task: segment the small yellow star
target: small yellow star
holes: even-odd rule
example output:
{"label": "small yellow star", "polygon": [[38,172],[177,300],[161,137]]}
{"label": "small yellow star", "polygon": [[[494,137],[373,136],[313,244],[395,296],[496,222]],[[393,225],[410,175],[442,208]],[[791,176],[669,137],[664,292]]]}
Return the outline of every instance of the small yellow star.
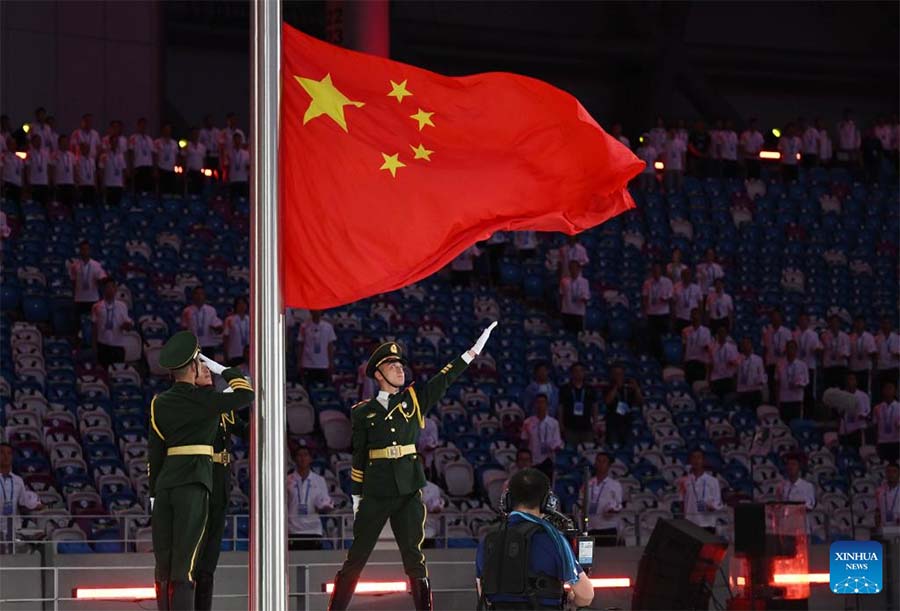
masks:
{"label": "small yellow star", "polygon": [[409,117],[419,122],[419,130],[421,131],[425,125],[434,127],[431,117],[435,112],[427,112],[419,108],[417,113]]}
{"label": "small yellow star", "polygon": [[384,161],[383,165],[378,169],[383,170],[389,170],[393,178],[396,177],[396,170],[399,168],[406,167],[406,164],[398,160],[399,153],[392,155],[387,155],[386,153],[382,153]]}
{"label": "small yellow star", "polygon": [[410,147],[414,153],[414,159],[424,159],[430,162],[430,156],[433,152],[432,150],[428,150],[421,144],[417,147],[413,147],[411,144]]}
{"label": "small yellow star", "polygon": [[303,124],[323,114],[328,116],[346,132],[348,131],[344,114],[344,106],[352,105],[358,108],[363,107],[365,103],[350,100],[332,84],[330,72],[320,81],[298,76],[294,77],[311,98],[310,104],[304,115]]}
{"label": "small yellow star", "polygon": [[411,96],[414,94],[406,89],[407,80],[402,81],[402,83],[398,84],[391,80],[390,81],[392,88],[391,92],[387,94],[390,97],[397,97],[398,103],[402,102],[403,97]]}

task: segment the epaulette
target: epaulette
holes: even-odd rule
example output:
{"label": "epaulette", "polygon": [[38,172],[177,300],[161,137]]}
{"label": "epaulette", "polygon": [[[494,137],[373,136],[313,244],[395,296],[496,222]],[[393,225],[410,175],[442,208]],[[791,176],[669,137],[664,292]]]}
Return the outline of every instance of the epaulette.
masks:
{"label": "epaulette", "polygon": [[364,400],[360,401],[351,406],[351,411],[356,408],[364,404],[368,403],[369,400]]}

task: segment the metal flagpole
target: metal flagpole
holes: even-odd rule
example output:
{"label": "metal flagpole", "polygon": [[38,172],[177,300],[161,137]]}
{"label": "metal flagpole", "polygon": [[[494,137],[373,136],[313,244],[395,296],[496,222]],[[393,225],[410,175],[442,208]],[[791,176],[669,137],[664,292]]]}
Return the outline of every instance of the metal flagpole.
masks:
{"label": "metal flagpole", "polygon": [[250,541],[250,572],[248,606],[251,611],[284,611],[287,605],[285,494],[285,443],[286,435],[285,400],[285,327],[280,278],[280,239],[278,221],[278,151],[280,92],[281,28],[281,0],[251,0],[252,12],[251,48],[252,134],[251,213],[252,303],[253,336],[252,345],[252,379],[257,392],[253,420],[251,448],[252,507]]}

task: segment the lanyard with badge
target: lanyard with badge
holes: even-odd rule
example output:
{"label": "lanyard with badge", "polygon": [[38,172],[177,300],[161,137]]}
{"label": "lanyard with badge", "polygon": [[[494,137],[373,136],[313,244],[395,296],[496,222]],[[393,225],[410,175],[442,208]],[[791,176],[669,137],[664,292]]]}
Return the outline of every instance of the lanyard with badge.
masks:
{"label": "lanyard with badge", "polygon": [[790,501],[791,499],[791,494],[795,484],[792,482],[790,482],[783,496],[783,501]]}
{"label": "lanyard with badge", "polygon": [[882,419],[884,427],[885,435],[889,437],[894,434],[894,413],[897,403],[895,402],[885,406],[885,408],[882,412]]}
{"label": "lanyard with badge", "polygon": [[583,416],[585,411],[585,394],[586,390],[583,386],[580,390],[580,398],[576,396],[576,391],[573,387],[572,391],[573,409],[573,414],[576,416]]}
{"label": "lanyard with badge", "polygon": [[550,448],[548,442],[549,438],[549,434],[547,431],[547,427],[543,426],[547,423],[546,419],[543,421],[538,421],[538,435],[542,454],[550,454]]}
{"label": "lanyard with badge", "polygon": [[702,489],[702,494],[699,496],[697,495],[696,486],[697,479],[695,478],[691,485],[693,490],[694,496],[696,503],[698,512],[706,512],[707,510],[705,499],[706,495],[706,481],[703,482]]}
{"label": "lanyard with badge", "polygon": [[589,505],[589,515],[597,515],[599,508],[599,501],[602,495],[604,489],[607,483],[607,479],[605,478],[600,486],[593,486],[597,491],[595,495],[593,495],[591,501]]}
{"label": "lanyard with badge", "polygon": [[91,261],[87,261],[82,263],[81,273],[82,277],[82,290],[86,291],[90,290],[91,270]]}
{"label": "lanyard with badge", "polygon": [[241,346],[243,347],[248,345],[249,341],[249,317],[243,317],[245,318],[239,319],[238,323],[241,339]]}
{"label": "lanyard with badge", "polygon": [[106,320],[105,329],[110,331],[114,329],[114,317],[115,305],[106,304]]}
{"label": "lanyard with badge", "polygon": [[206,316],[204,306],[197,307],[197,318],[196,333],[199,337],[205,335],[205,331],[206,327],[205,322],[205,318]]}
{"label": "lanyard with badge", "polygon": [[300,502],[301,496],[300,490],[302,479],[301,477],[297,484],[298,515],[309,515],[309,508],[308,503],[311,484],[311,473],[306,479],[306,490],[302,502]]}
{"label": "lanyard with badge", "polygon": [[740,385],[744,387],[748,386],[750,374],[751,364],[752,366],[751,358],[747,357],[745,361],[742,364],[740,370]]}
{"label": "lanyard with badge", "polygon": [[[11,476],[5,475],[0,477],[0,491],[2,491],[2,515],[7,516],[13,515],[14,505],[13,507],[14,487],[14,482]],[[6,482],[9,482],[9,487],[7,491],[7,488]]]}
{"label": "lanyard with badge", "polygon": [[314,354],[320,354],[322,350],[321,340],[320,327],[318,323],[311,326],[311,330],[313,335],[313,348]]}

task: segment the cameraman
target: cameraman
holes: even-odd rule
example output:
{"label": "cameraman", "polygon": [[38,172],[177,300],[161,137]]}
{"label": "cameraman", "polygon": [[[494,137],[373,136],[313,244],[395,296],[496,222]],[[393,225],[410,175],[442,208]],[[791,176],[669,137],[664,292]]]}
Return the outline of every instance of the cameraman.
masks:
{"label": "cameraman", "polygon": [[488,534],[478,547],[476,559],[477,585],[480,599],[489,609],[508,610],[562,609],[566,599],[564,584],[571,584],[568,599],[578,607],[589,605],[593,599],[593,586],[575,558],[569,543],[561,532],[544,519],[551,495],[549,479],[541,472],[533,468],[525,468],[510,478],[505,508],[512,508],[504,524]]}

